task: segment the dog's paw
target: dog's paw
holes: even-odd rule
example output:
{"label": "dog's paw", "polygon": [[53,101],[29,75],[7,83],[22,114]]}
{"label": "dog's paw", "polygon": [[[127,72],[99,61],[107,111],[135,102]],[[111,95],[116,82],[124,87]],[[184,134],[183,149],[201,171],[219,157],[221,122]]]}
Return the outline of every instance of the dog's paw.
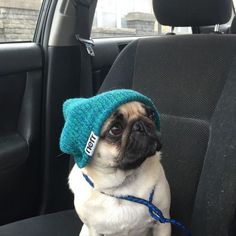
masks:
{"label": "dog's paw", "polygon": [[156,224],[154,228],[153,229],[153,236],[171,236],[171,225],[169,224]]}

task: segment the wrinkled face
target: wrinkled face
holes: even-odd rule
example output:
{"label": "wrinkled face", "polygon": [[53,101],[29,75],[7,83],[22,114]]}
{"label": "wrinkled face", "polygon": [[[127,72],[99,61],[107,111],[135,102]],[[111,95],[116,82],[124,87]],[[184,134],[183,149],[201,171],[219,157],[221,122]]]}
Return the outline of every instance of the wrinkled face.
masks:
{"label": "wrinkled face", "polygon": [[101,136],[92,159],[92,163],[106,168],[107,167],[118,168],[124,170],[130,170],[138,167],[149,157],[155,155],[156,151],[160,151],[161,145],[154,121],[154,113],[150,108],[139,102],[130,102],[119,107],[110,117],[105,123],[101,131]]}

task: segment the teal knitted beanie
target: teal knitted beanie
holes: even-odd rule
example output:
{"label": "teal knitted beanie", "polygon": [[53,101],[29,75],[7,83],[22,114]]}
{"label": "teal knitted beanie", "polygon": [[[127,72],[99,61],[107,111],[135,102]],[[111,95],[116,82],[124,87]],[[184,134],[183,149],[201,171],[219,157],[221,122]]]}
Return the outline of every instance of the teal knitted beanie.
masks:
{"label": "teal knitted beanie", "polygon": [[137,101],[142,103],[150,107],[154,110],[155,114],[155,121],[157,129],[160,130],[160,119],[159,114],[154,104],[151,99],[145,96],[140,93],[133,90],[123,89],[118,89],[103,93],[96,96],[89,98],[77,98],[71,99],[67,99],[63,105],[63,111],[65,122],[61,135],[60,140],[60,148],[62,152],[72,155],[75,159],[75,161],[80,168],[85,167],[89,162],[94,152],[97,143],[99,139],[101,129],[104,123],[110,116],[120,105],[133,101]]}

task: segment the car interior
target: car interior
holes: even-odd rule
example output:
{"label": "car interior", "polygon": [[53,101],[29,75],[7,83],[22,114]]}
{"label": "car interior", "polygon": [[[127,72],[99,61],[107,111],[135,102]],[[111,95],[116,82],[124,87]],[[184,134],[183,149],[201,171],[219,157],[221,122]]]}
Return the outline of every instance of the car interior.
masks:
{"label": "car interior", "polygon": [[[82,223],[73,209],[73,196],[68,186],[68,176],[73,164],[73,158],[60,152],[59,139],[64,122],[62,111],[62,104],[66,99],[74,97],[89,97],[98,93],[119,88],[134,89],[152,98],[161,113],[162,153],[162,161],[171,190],[171,216],[186,225],[191,231],[193,236],[236,236],[236,77],[236,21],[234,17],[231,27],[224,27],[234,15],[232,0],[153,0],[153,10],[159,23],[172,27],[192,27],[193,34],[183,35],[170,34],[158,36],[109,38],[90,40],[92,24],[98,0],[44,0],[41,9],[33,42],[7,43],[0,43],[0,212],[0,236],[79,235]],[[173,236],[183,235],[181,231],[173,227],[171,232]]]}

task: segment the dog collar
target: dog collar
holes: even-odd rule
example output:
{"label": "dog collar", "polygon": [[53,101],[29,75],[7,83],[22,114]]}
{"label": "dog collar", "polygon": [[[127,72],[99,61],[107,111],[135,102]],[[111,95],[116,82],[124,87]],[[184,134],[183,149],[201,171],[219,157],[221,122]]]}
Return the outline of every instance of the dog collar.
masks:
{"label": "dog collar", "polygon": [[[110,194],[108,194],[104,192],[99,192],[101,193],[108,196],[115,198],[132,202],[143,205],[147,207],[149,211],[149,213],[153,219],[161,223],[169,223],[174,225],[183,231],[183,232],[186,236],[190,236],[192,235],[191,232],[186,226],[174,219],[171,219],[165,218],[161,210],[158,208],[152,203],[155,190],[155,186],[154,186],[149,196],[149,199],[147,200],[130,195],[122,195],[118,196]],[[87,182],[92,188],[95,188],[95,186],[93,182],[89,177],[89,176],[83,173],[82,173],[84,178]]]}

